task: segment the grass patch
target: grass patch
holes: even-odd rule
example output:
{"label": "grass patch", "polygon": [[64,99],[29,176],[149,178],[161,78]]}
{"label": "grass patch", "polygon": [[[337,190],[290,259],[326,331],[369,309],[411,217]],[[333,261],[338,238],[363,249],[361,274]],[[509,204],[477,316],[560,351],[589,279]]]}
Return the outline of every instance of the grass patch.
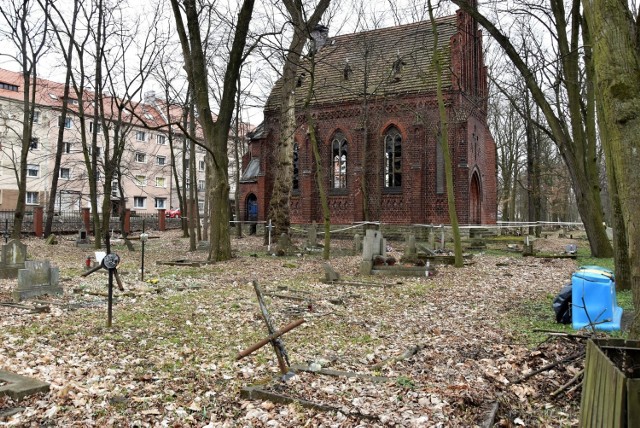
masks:
{"label": "grass patch", "polygon": [[535,330],[549,330],[570,333],[574,332],[570,324],[567,325],[555,322],[555,314],[552,308],[553,295],[546,295],[544,299],[536,300],[532,300],[521,302],[517,308],[509,312],[506,321],[508,324],[506,327],[512,330],[514,334],[530,346],[536,345],[547,338],[547,333],[534,331]]}

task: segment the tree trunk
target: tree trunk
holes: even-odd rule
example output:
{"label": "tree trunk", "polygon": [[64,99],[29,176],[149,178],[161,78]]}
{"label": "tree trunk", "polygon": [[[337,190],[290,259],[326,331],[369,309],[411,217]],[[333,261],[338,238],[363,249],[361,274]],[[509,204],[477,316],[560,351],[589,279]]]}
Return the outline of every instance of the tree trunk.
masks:
{"label": "tree trunk", "polygon": [[288,11],[293,28],[293,35],[288,49],[281,79],[282,83],[281,96],[282,102],[280,114],[280,135],[274,150],[275,161],[273,165],[274,181],[269,207],[267,220],[271,219],[273,227],[272,235],[278,237],[283,233],[288,234],[290,225],[290,197],[293,179],[293,149],[295,133],[297,128],[295,107],[296,101],[296,76],[301,54],[310,32],[318,23],[324,12],[330,4],[330,0],[320,0],[312,16],[305,23],[302,2],[291,0],[285,0],[284,3]]}
{"label": "tree trunk", "polygon": [[629,338],[640,339],[640,290],[640,194],[637,189],[640,178],[640,146],[638,138],[640,134],[640,81],[637,77],[640,73],[640,57],[637,35],[638,27],[625,2],[609,0],[584,0],[583,4],[586,18],[593,43],[593,59],[598,97],[600,102],[601,124],[604,128],[603,146],[606,146],[605,155],[610,157],[610,164],[615,175],[615,183],[610,183],[610,187],[615,184],[625,227],[634,304],[636,311]]}
{"label": "tree trunk", "polygon": [[428,6],[434,40],[434,50],[433,57],[437,78],[436,85],[440,122],[440,135],[439,142],[441,146],[444,160],[448,206],[449,216],[453,234],[454,242],[455,267],[463,267],[462,249],[455,200],[451,154],[449,150],[448,139],[448,121],[442,88],[442,65],[440,57],[440,50],[438,44],[438,31],[432,8],[431,0],[428,0]]}

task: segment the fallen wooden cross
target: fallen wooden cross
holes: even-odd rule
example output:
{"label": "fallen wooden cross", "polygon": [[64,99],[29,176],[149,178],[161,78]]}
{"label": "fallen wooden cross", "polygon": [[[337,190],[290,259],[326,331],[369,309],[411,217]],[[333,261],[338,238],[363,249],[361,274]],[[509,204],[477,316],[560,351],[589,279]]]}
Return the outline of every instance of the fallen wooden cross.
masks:
{"label": "fallen wooden cross", "polygon": [[265,305],[262,291],[256,281],[251,281],[257,296],[260,309],[268,331],[269,336],[252,346],[239,353],[235,360],[243,358],[259,349],[268,343],[271,343],[277,358],[280,370],[283,376],[288,373],[290,364],[288,358],[284,345],[280,337],[287,332],[304,323],[304,319],[299,319],[276,331],[274,327],[269,313]]}

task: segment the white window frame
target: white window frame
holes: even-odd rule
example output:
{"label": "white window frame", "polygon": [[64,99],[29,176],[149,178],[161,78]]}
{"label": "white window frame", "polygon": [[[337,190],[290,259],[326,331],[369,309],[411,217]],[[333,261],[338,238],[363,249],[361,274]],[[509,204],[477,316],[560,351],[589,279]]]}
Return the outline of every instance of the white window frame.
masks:
{"label": "white window frame", "polygon": [[166,145],[167,143],[166,136],[162,134],[157,134],[156,138],[158,146],[159,145]]}
{"label": "white window frame", "polygon": [[40,148],[39,139],[38,137],[32,137],[31,140],[29,149],[32,150],[37,150]]}
{"label": "white window frame", "polygon": [[27,205],[39,205],[39,192],[35,192],[27,191],[25,196],[25,200]]}
{"label": "white window frame", "polygon": [[143,187],[147,185],[147,179],[145,175],[136,175],[135,178],[135,182],[137,186],[142,187]]}
{"label": "white window frame", "polygon": [[40,123],[40,119],[41,113],[40,111],[35,111],[34,109],[33,114],[33,122],[34,124],[38,123],[38,124]]}
{"label": "white window frame", "polygon": [[[97,125],[97,133],[100,134],[102,133],[102,125],[103,124],[99,123]],[[93,133],[94,122],[92,120],[90,123],[90,133]]]}
{"label": "white window frame", "polygon": [[[65,119],[64,128],[67,129],[71,129],[73,126],[73,121],[71,117],[67,116]],[[62,118],[62,116],[58,116],[58,127],[60,127]]]}
{"label": "white window frame", "polygon": [[166,162],[166,156],[156,156],[156,165],[160,166],[164,166],[167,165]]}
{"label": "white window frame", "polygon": [[137,130],[136,133],[135,138],[136,136],[136,141],[146,142],[147,140],[147,134],[145,131]]}
{"label": "white window frame", "polygon": [[[167,205],[167,198],[163,197],[159,198],[155,198],[155,200],[154,205],[156,209],[166,209]],[[160,207],[158,203],[160,201],[162,201],[162,203]]]}
{"label": "white window frame", "polygon": [[[71,169],[69,168],[63,168],[61,167],[59,171],[59,178],[62,179],[68,180],[71,179]],[[63,171],[65,171],[67,172],[66,177],[64,176]]]}
{"label": "white window frame", "polygon": [[63,150],[64,153],[69,154],[71,153],[71,149],[72,143],[70,142],[63,142],[64,145]]}
{"label": "white window frame", "polygon": [[[35,178],[39,177],[40,165],[38,164],[27,164],[27,177]],[[33,175],[29,172],[31,171],[35,171],[35,175]]]}
{"label": "white window frame", "polygon": [[140,163],[145,164],[147,163],[147,157],[146,153],[140,152],[136,152],[135,155],[135,159],[136,163]]}
{"label": "white window frame", "polygon": [[198,180],[198,191],[204,191],[206,186],[206,181],[204,180]]}
{"label": "white window frame", "polygon": [[[155,177],[155,187],[157,187],[166,188],[166,184],[167,182],[166,177],[162,176],[158,176],[160,177]],[[160,180],[162,181],[162,185],[159,185],[158,182]]]}
{"label": "white window frame", "polygon": [[204,160],[200,160],[199,163],[199,171],[204,171],[206,167],[206,164]]}
{"label": "white window frame", "polygon": [[[146,203],[147,197],[140,196],[136,196],[134,197],[133,206],[135,208],[146,209]],[[138,204],[138,202],[141,202],[141,204]]]}

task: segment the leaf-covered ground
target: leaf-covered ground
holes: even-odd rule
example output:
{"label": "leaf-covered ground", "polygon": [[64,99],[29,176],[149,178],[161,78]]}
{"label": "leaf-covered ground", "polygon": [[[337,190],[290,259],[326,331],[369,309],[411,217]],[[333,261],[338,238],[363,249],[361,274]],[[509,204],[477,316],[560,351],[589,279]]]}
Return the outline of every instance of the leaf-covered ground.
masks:
{"label": "leaf-covered ground", "polygon": [[[316,254],[282,258],[267,256],[260,237],[233,238],[235,259],[202,267],[179,267],[156,265],[156,260],[205,260],[205,251],[188,252],[188,241],[175,231],[159,234],[145,245],[146,282],[139,281],[140,241],[135,242],[136,253],[117,243],[113,248],[123,257],[120,269],[126,292],[115,291],[113,328],[106,328],[106,271],[80,277],[88,250],[76,248],[71,237],[55,246],[46,246],[42,240],[26,239],[30,259],[49,260],[60,269],[65,296],[46,296],[24,302],[28,306],[48,304],[51,312],[37,313],[21,308],[0,306],[0,369],[50,382],[51,391],[16,401],[0,396],[0,426],[255,426],[278,427],[307,426],[437,426],[452,427],[482,425],[495,402],[499,403],[496,423],[500,426],[570,426],[578,423],[580,388],[551,397],[551,393],[581,370],[582,358],[519,382],[514,382],[528,372],[583,348],[579,339],[551,339],[537,345],[545,335],[531,335],[539,320],[547,322],[554,316],[548,304],[576,267],[575,260],[526,258],[491,251],[477,254],[464,268],[439,267],[436,275],[429,278],[362,277],[358,274],[361,256],[335,256],[330,262],[346,281],[369,281],[386,287],[323,284],[323,260]],[[235,355],[267,335],[250,280],[257,280],[266,294],[266,302],[277,328],[301,317],[306,322],[283,337],[291,363],[387,378],[377,383],[367,376],[349,377],[302,372],[285,382],[276,380],[279,370],[270,345],[237,362]],[[241,388],[254,385],[273,392],[339,409],[335,411],[310,410],[298,404],[282,404],[241,398]],[[0,281],[0,302],[9,302],[16,280]],[[549,240],[540,243],[553,252],[569,241]],[[403,243],[391,243],[399,260]],[[351,242],[337,241],[335,247],[350,248]]]}

